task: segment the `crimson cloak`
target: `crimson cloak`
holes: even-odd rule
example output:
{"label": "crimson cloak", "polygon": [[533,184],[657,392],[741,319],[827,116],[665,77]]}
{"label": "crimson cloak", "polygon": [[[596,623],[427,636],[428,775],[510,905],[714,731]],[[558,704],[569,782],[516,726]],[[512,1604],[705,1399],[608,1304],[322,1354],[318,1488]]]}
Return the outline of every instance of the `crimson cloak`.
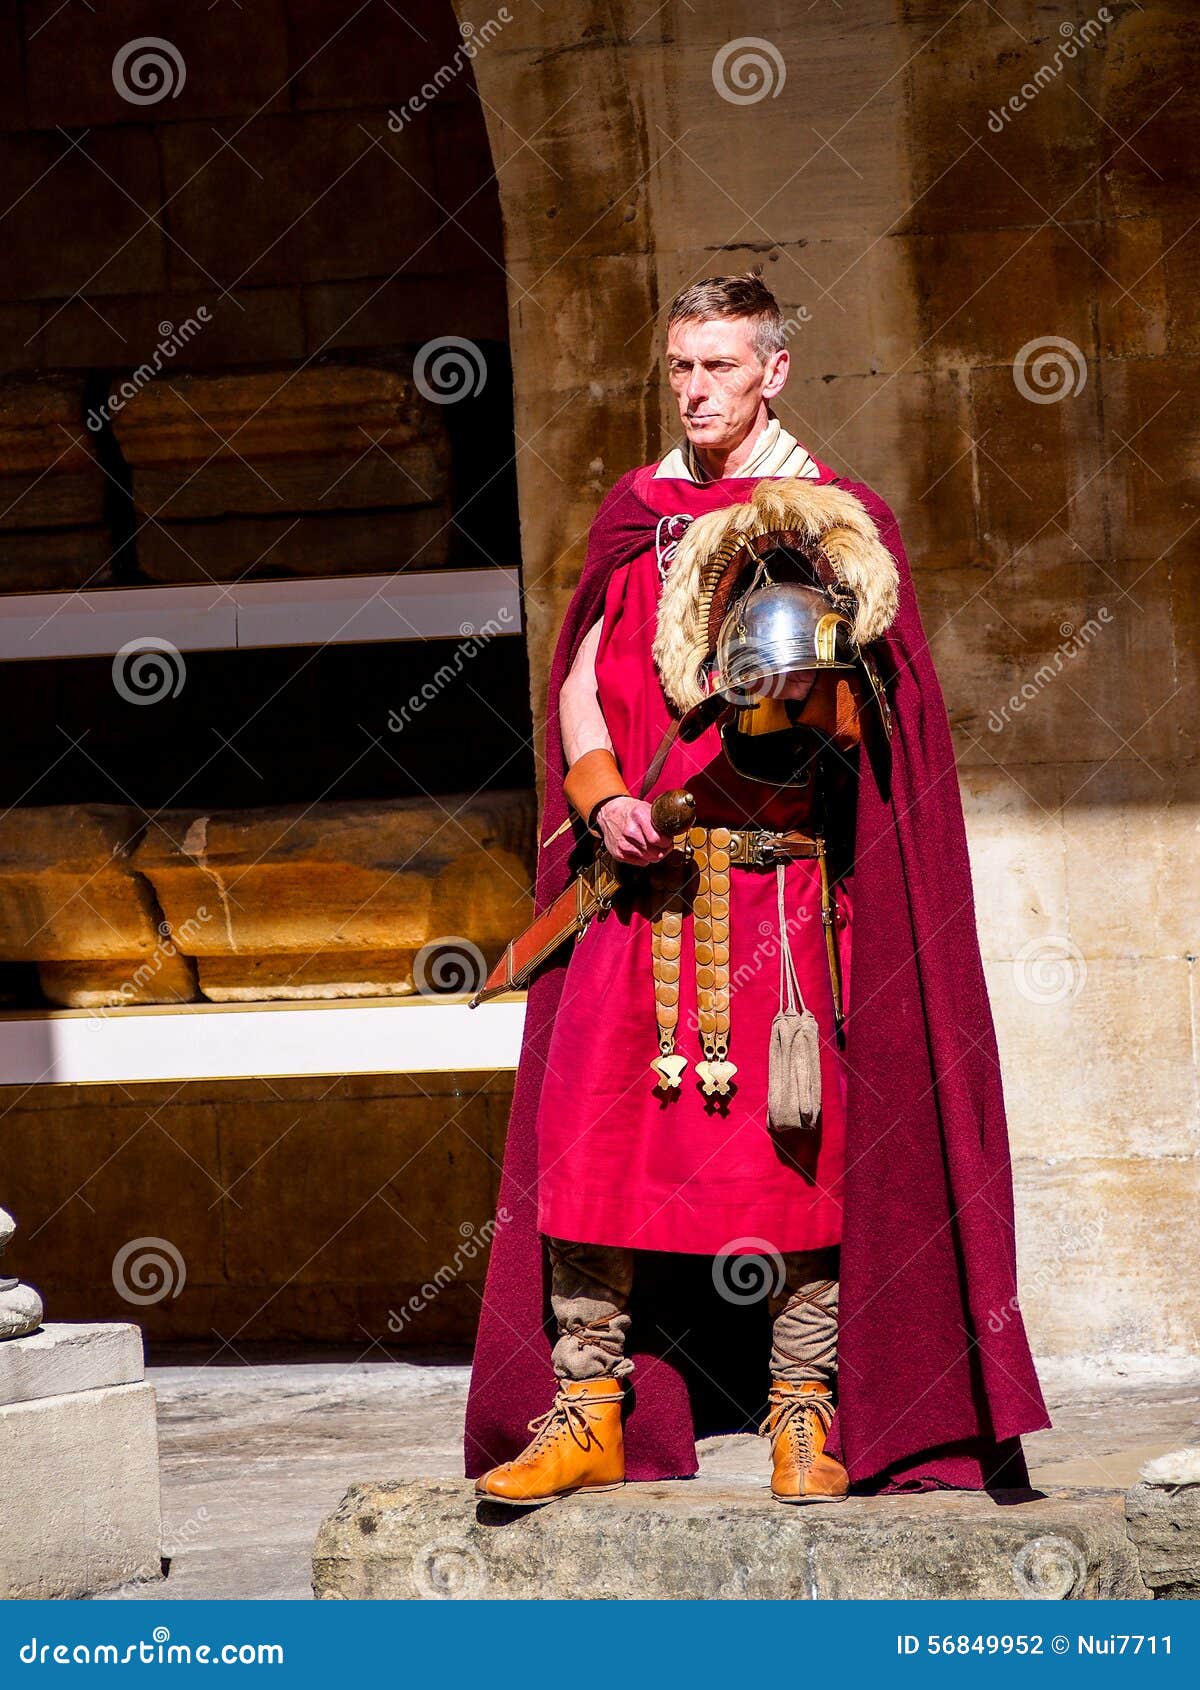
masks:
{"label": "crimson cloak", "polygon": [[[949,726],[896,520],[884,501],[864,484],[830,477],[862,502],[900,570],[900,611],[880,646],[895,720],[888,760],[861,758],[855,835],[853,989],[846,1029],[849,1078],[840,1285],[838,1408],[826,1447],[845,1463],[857,1492],[1025,1487],[1028,1481],[1019,1436],[1050,1426],[1017,1302],[1012,1180],[998,1056],[980,957],[961,804]],[[627,1474],[634,1481],[686,1476],[696,1471],[695,1436],[755,1427],[766,1399],[768,1342],[766,1303],[734,1305],[719,1296],[706,1258],[648,1253],[638,1255],[633,1302],[634,1397],[626,1428]],[[500,1223],[493,1237],[467,1410],[465,1466],[470,1477],[516,1455],[528,1440],[528,1420],[545,1409],[554,1389],[545,1258],[537,1224],[537,1106],[566,960],[564,953],[531,986],[499,1195]],[[593,525],[583,572],[561,630],[548,681],[543,839],[567,817],[557,697],[583,637],[601,612],[611,571],[652,546],[660,514],[639,495],[650,469],[623,476],[604,501]],[[573,836],[570,829],[540,852],[536,888],[539,912],[570,883]],[[731,478],[693,491],[707,510],[746,499],[755,483]]]}

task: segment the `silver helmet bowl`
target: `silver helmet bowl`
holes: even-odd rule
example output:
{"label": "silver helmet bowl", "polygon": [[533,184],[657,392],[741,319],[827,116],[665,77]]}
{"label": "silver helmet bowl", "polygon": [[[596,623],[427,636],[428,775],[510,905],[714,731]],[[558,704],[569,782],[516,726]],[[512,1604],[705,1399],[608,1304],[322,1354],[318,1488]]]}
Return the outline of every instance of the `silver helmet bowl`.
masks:
{"label": "silver helmet bowl", "polygon": [[786,676],[803,671],[853,668],[857,656],[849,620],[834,610],[823,591],[793,581],[753,588],[728,612],[720,628],[714,659],[714,690],[735,703],[746,704],[759,697],[777,695]]}

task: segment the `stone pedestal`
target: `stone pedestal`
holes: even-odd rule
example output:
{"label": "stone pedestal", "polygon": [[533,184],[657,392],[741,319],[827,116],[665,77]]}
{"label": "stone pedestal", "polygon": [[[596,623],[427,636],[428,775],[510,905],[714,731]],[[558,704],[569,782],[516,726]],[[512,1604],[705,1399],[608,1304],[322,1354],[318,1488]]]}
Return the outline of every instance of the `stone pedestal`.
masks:
{"label": "stone pedestal", "polygon": [[[22,1283],[18,1278],[0,1273],[0,1340],[10,1340],[33,1332],[40,1324],[43,1312],[41,1296],[31,1287]],[[0,1256],[16,1232],[16,1224],[6,1210],[0,1208]]]}
{"label": "stone pedestal", "polygon": [[161,1527],[155,1397],[144,1377],[140,1333],[133,1325],[53,1325],[0,1346],[0,1598],[80,1597],[128,1581],[161,1578]]}
{"label": "stone pedestal", "polygon": [[434,1480],[354,1485],[318,1533],[314,1554],[314,1594],[325,1599],[748,1599],[869,1598],[1146,1599],[1134,1548],[1126,1534],[1121,1493],[1063,1491],[1028,1501],[966,1492],[862,1498],[822,1507],[782,1507],[772,1501],[765,1483],[696,1480],[626,1486],[617,1492],[571,1498],[523,1512],[477,1501],[468,1481]]}

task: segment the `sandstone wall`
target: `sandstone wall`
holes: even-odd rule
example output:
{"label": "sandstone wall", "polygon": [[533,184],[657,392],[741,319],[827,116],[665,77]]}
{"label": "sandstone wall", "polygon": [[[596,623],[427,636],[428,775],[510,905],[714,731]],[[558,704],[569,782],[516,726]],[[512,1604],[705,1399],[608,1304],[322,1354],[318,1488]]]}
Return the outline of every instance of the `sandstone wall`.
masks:
{"label": "sandstone wall", "polygon": [[[1198,1152],[1193,992],[1197,934],[1196,595],[1197,448],[1187,406],[1196,360],[1195,37],[1189,7],[1168,0],[1088,6],[945,0],[849,0],[834,9],[781,0],[765,6],[582,4],[519,13],[476,63],[501,188],[519,436],[537,445],[518,456],[535,708],[540,707],[553,634],[579,568],[587,524],[602,491],[627,467],[655,456],[674,431],[656,359],[661,308],[689,278],[761,263],[788,316],[795,372],[780,412],[818,457],[882,490],[902,520],[955,731],[987,961],[1011,1105],[1025,1307],[1035,1346],[1045,1355],[1194,1356],[1200,1324],[1194,1229]],[[487,0],[458,0],[459,16],[482,20]]]}

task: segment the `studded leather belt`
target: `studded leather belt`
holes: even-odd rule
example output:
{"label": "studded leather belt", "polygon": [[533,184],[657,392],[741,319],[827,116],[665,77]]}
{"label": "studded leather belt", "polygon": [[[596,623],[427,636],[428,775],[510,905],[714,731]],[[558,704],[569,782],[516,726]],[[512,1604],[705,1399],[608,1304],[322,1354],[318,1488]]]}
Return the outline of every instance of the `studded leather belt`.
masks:
{"label": "studded leather belt", "polygon": [[751,828],[709,828],[695,827],[685,834],[675,836],[675,845],[686,854],[694,852],[700,842],[727,852],[731,866],[766,867],[795,858],[819,858],[823,853],[823,842],[819,837],[805,834],[797,830],[775,831]]}

